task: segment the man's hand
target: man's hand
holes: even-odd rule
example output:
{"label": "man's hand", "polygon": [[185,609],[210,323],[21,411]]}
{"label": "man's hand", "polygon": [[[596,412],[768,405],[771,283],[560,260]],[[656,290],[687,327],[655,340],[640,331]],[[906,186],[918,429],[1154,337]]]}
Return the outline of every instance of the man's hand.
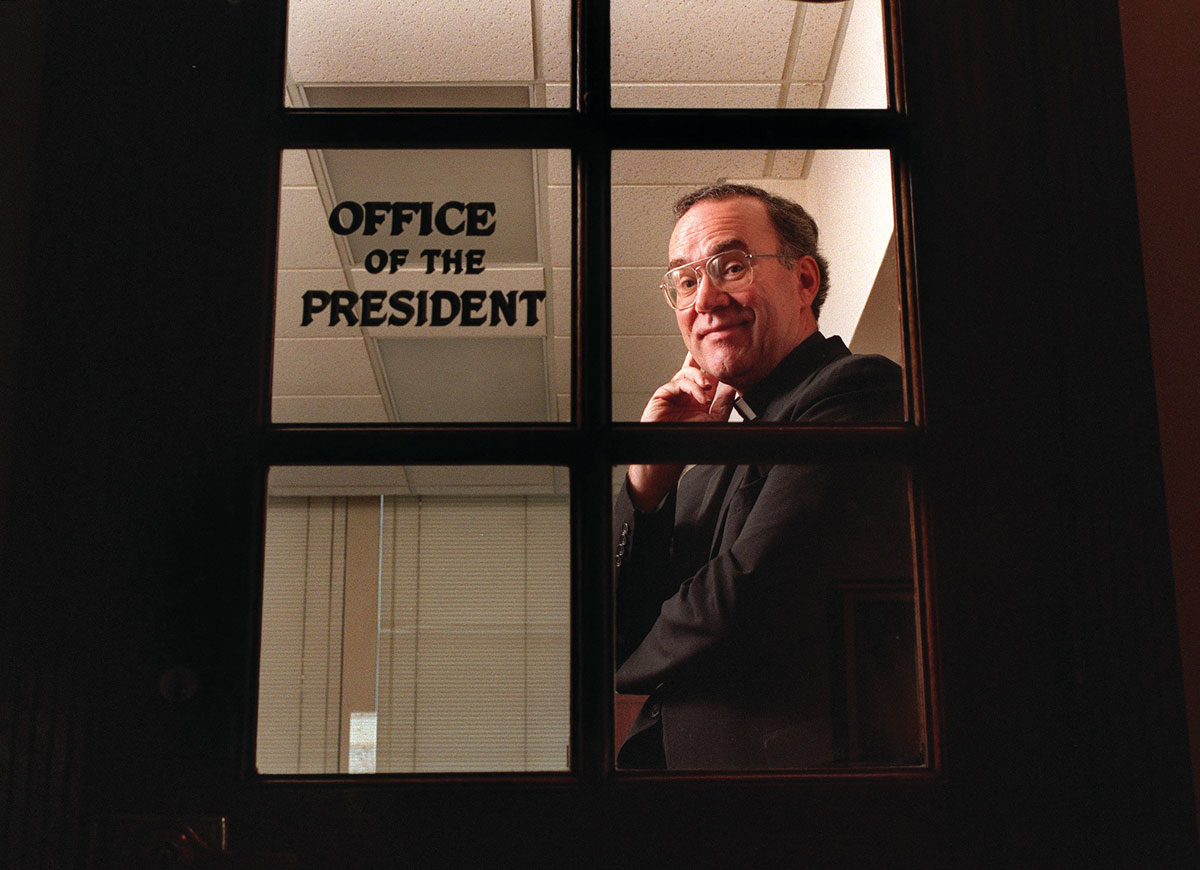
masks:
{"label": "man's hand", "polygon": [[[721,382],[698,367],[690,352],[685,357],[683,365],[670,381],[655,391],[641,416],[641,422],[689,423],[700,422],[726,422],[729,418],[736,392],[730,385]],[[685,466],[681,464],[655,465],[631,465],[628,471],[629,490],[634,507],[645,512],[654,510],[677,481]]]}

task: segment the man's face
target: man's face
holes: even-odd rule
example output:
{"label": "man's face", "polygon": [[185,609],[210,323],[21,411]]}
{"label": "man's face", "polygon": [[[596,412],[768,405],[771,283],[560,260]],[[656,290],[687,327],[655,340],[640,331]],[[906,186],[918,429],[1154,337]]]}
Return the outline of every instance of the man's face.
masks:
{"label": "man's face", "polygon": [[[790,351],[817,328],[810,307],[819,283],[819,270],[812,257],[803,257],[788,269],[782,260],[771,258],[753,259],[753,283],[731,294],[714,286],[710,277],[704,274],[693,306],[675,311],[682,337],[696,362],[708,373],[744,392],[775,368]],[[779,254],[781,246],[762,201],[747,196],[715,201],[700,201],[678,220],[668,247],[671,267],[700,260],[724,250],[739,249],[751,254]]]}

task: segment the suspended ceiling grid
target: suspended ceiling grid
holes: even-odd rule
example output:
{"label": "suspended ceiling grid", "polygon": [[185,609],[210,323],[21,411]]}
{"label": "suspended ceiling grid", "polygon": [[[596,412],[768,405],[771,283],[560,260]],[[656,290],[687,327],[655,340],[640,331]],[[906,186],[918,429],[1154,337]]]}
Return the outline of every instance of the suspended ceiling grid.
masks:
{"label": "suspended ceiling grid", "polygon": [[[535,87],[534,105],[569,106],[570,62],[569,3],[564,0],[491,0],[484,4],[463,0],[426,0],[397,4],[384,0],[293,0],[289,3],[288,74],[294,85],[398,83],[451,85],[519,83]],[[793,0],[744,0],[724,3],[693,0],[613,0],[611,11],[613,101],[616,106],[803,107],[817,105],[828,77],[830,56],[848,3],[798,3]]]}
{"label": "suspended ceiling grid", "polygon": [[[386,2],[294,0],[289,4],[288,95],[292,104],[378,105],[382,94],[408,93],[409,104],[425,104],[453,92],[461,106],[488,99],[511,105],[513,85],[524,89],[529,106],[569,104],[569,47],[566,2],[493,0],[486,4],[449,0],[398,5]],[[831,85],[850,3],[805,4],[779,0],[718,4],[672,0],[650,3],[615,2],[612,7],[613,101],[617,106],[810,107],[822,105]],[[332,196],[319,152],[289,152],[283,157],[273,415],[275,422],[385,422],[398,419],[372,337],[359,330],[298,325],[299,297],[306,289],[351,289],[354,269],[325,223]],[[805,152],[698,152],[614,153],[613,168],[613,398],[615,419],[636,419],[648,394],[677,368],[683,350],[673,316],[657,290],[671,227],[670,204],[685,191],[716,179],[758,180],[799,187],[806,161]],[[545,342],[543,385],[551,419],[570,420],[570,161],[567,152],[547,152],[538,184],[540,252],[536,267],[545,270],[551,317]],[[454,385],[429,383],[428,390],[454,390]],[[469,419],[471,397],[463,395],[463,412]],[[489,272],[505,265],[488,257]],[[528,492],[531,481],[512,481]]]}

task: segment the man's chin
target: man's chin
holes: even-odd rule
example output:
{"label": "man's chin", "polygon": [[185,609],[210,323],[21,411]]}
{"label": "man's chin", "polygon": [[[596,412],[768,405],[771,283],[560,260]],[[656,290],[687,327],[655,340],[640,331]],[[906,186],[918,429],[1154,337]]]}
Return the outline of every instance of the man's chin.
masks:
{"label": "man's chin", "polygon": [[723,355],[712,355],[701,363],[703,369],[709,374],[722,382],[736,386],[741,381],[747,367],[740,364],[739,360]]}
{"label": "man's chin", "polygon": [[722,379],[721,372],[733,373],[745,367],[747,349],[739,342],[724,340],[716,336],[707,336],[699,342],[699,353],[693,352],[694,356],[707,372]]}

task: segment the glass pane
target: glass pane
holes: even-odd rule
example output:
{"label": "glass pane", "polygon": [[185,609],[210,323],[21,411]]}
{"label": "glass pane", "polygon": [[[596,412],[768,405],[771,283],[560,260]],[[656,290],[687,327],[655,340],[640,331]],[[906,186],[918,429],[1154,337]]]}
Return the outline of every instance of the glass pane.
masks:
{"label": "glass pane", "polygon": [[282,156],[272,406],[272,420],[277,423],[496,422],[548,422],[570,419],[571,197],[569,151],[514,150],[288,150]]}
{"label": "glass pane", "polygon": [[632,504],[644,491],[634,473],[616,478],[615,537],[617,689],[615,730],[620,768],[718,769],[833,768],[922,765],[926,756],[922,649],[907,471],[877,462],[819,465],[689,465],[660,505],[635,511]]}
{"label": "glass pane", "polygon": [[571,47],[568,0],[492,0],[482,4],[459,0],[412,0],[394,5],[366,0],[290,0],[288,7],[286,104],[297,108],[362,107],[569,107],[570,99]]}
{"label": "glass pane", "polygon": [[612,104],[627,108],[886,108],[888,104],[882,4],[876,0],[826,3],[761,0],[715,3],[704,0],[663,0],[651,4],[640,0],[611,0]]}
{"label": "glass pane", "polygon": [[274,467],[270,473],[267,506],[256,769],[265,774],[527,771],[567,770],[570,727],[570,583],[568,486],[565,469],[546,467]]}
{"label": "glass pane", "polygon": [[[905,365],[890,154],[881,150],[727,150],[723,151],[621,151],[613,153],[612,242],[613,417],[619,422],[643,419],[651,394],[679,371],[689,350],[697,364],[750,397],[759,415],[775,396],[791,389],[811,371],[845,353],[884,356],[891,391],[889,404],[849,409],[841,421],[904,419],[901,368]],[[674,310],[661,289],[669,263],[707,257],[735,238],[747,254],[786,254],[781,221],[796,219],[790,204],[799,204],[815,223],[823,267],[815,261],[816,295],[808,305],[783,305],[796,263],[768,257],[750,260],[752,283],[726,289],[706,275],[701,286],[720,296]],[[727,183],[752,186],[783,199],[780,222],[772,219],[761,201],[749,200],[767,219],[737,210],[747,196],[735,189],[720,193],[718,200],[696,204],[678,224],[674,215],[676,201],[707,185]],[[829,353],[784,375],[783,354],[817,329]],[[809,420],[794,402],[784,417],[778,407],[763,420]],[[792,230],[792,252],[812,252],[803,234]],[[736,351],[744,357],[741,372],[721,359]],[[707,333],[714,326],[744,325],[730,333]],[[752,386],[764,381],[769,396],[755,398]],[[821,276],[827,284],[827,296],[821,297]],[[781,373],[767,382],[766,375],[778,368]],[[817,313],[810,322],[804,308]]]}

